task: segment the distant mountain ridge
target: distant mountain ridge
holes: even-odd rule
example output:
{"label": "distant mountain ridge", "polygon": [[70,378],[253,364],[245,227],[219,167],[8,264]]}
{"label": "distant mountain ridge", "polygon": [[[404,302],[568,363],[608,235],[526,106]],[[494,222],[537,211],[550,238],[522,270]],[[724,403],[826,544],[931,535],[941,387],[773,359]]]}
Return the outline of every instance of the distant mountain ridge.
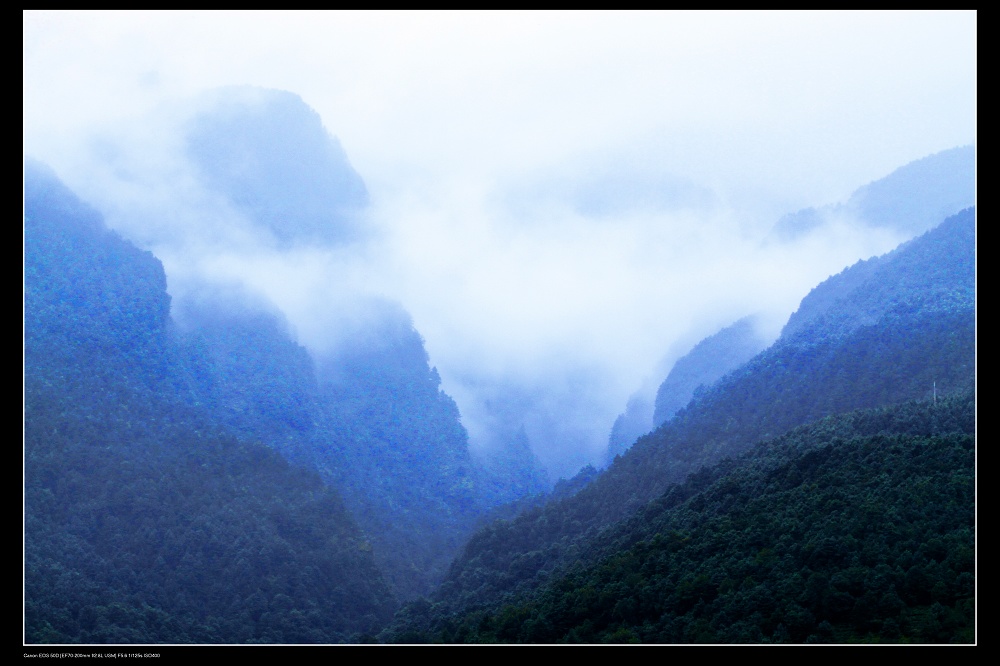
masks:
{"label": "distant mountain ridge", "polygon": [[675,362],[667,376],[660,384],[651,403],[640,391],[629,399],[625,412],[618,417],[612,427],[606,459],[610,463],[616,455],[622,454],[641,436],[647,434],[667,421],[688,404],[697,391],[705,389],[730,371],[734,370],[765,348],[768,342],[761,333],[755,317],[748,316],[703,339]]}
{"label": "distant mountain ridge", "polygon": [[[845,204],[804,209],[780,218],[769,236],[770,240],[790,241],[841,218],[859,221],[868,226],[891,229],[908,237],[913,237],[937,225],[944,219],[972,205],[975,199],[975,150],[973,146],[962,146],[931,155],[902,166],[883,178],[857,189]],[[658,389],[652,405],[639,393],[632,396],[612,427],[606,457],[608,461],[629,448],[637,438],[662,424],[687,404],[700,384],[708,386],[764,349],[768,342],[743,322],[737,322],[700,342],[683,357],[677,360]],[[869,279],[877,264],[862,260],[839,275],[832,288],[821,284],[812,291],[784,328],[786,336],[803,326],[804,320]]]}
{"label": "distant mountain ridge", "polygon": [[662,425],[687,404],[700,386],[709,386],[728,372],[748,361],[767,346],[767,341],[759,332],[754,317],[745,317],[698,343],[691,351],[676,362],[667,377],[657,390],[654,415],[654,427]]}
{"label": "distant mountain ridge", "polygon": [[871,226],[897,228],[913,235],[925,232],[938,224],[940,220],[974,204],[976,155],[974,146],[962,146],[940,152],[904,165],[890,174],[855,191],[845,205]]}
{"label": "distant mountain ridge", "polygon": [[890,174],[856,190],[844,204],[804,209],[785,216],[777,222],[770,236],[780,241],[790,241],[821,227],[840,215],[868,226],[889,229],[908,237],[913,237],[930,229],[946,217],[975,204],[975,177],[976,155],[974,146],[962,146],[943,151],[914,161],[897,169]]}

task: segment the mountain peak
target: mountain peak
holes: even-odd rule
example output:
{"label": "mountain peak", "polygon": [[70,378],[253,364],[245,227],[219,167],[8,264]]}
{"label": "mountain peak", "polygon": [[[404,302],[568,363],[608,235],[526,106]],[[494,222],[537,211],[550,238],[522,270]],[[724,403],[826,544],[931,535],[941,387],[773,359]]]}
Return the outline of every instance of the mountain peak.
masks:
{"label": "mountain peak", "polygon": [[224,195],[239,209],[258,224],[268,229],[283,244],[310,242],[342,243],[354,240],[361,232],[358,216],[369,202],[364,182],[354,170],[338,140],[326,130],[318,113],[293,92],[252,87],[228,87],[211,91],[202,98],[202,110],[188,123],[186,134],[188,155],[195,163],[210,188]]}

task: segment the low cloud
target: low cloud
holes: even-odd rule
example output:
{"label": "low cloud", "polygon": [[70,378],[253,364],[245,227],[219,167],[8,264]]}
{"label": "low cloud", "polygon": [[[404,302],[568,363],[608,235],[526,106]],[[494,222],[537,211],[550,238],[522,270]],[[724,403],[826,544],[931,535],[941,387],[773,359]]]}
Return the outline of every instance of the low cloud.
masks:
{"label": "low cloud", "polygon": [[[612,422],[633,392],[656,385],[673,360],[701,338],[748,314],[760,314],[772,338],[811,287],[855,261],[892,249],[901,238],[842,217],[790,242],[764,242],[781,214],[845,199],[853,189],[913,159],[973,140],[975,129],[975,14],[749,14],[547,15],[335,14],[47,14],[25,14],[25,152],[50,163],[72,188],[104,213],[110,225],[163,260],[172,296],[180,302],[206,285],[239,285],[279,308],[299,341],[317,356],[328,355],[378,316],[374,301],[398,301],[409,313],[478,448],[501,445],[489,432],[498,400],[523,427],[539,457],[556,477],[601,458]],[[367,185],[371,204],[356,221],[366,233],[341,241],[288,242],[205,182],[185,148],[184,124],[199,110],[200,91],[235,82],[293,91],[315,108]]]}

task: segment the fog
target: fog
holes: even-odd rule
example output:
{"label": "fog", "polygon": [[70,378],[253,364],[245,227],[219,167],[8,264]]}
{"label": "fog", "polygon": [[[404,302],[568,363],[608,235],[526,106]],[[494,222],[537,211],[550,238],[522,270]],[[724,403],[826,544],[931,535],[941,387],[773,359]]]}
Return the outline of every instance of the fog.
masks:
{"label": "fog", "polygon": [[[674,359],[706,335],[748,314],[759,313],[772,338],[811,287],[857,260],[888,251],[905,238],[891,231],[860,226],[846,214],[794,242],[764,242],[772,226],[787,212],[846,200],[853,190],[912,160],[976,140],[976,13],[450,13],[284,13],[24,12],[24,152],[51,165],[70,187],[104,213],[110,225],[163,260],[175,301],[209,283],[247,288],[281,310],[301,344],[321,356],[365,328],[369,298],[397,300],[409,311],[448,393],[456,399],[475,448],[501,445],[489,431],[488,403],[502,399],[513,408],[541,462],[557,477],[601,458],[612,423],[633,391],[654,390]],[[205,184],[184,152],[182,128],[205,105],[205,91],[234,84],[292,91],[314,108],[366,185],[370,204],[355,221],[361,232],[347,241],[282,242]]]}

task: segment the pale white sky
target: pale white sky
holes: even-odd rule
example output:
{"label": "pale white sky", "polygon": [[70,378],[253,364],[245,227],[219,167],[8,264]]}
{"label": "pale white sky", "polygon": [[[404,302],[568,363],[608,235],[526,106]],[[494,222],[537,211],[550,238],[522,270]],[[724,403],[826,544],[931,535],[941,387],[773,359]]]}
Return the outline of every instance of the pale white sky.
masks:
{"label": "pale white sky", "polygon": [[148,12],[24,12],[24,109],[26,142],[30,148],[84,124],[132,114],[159,101],[220,85],[249,84],[293,90],[318,110],[364,176],[377,180],[397,167],[443,176],[474,173],[489,178],[556,165],[590,153],[632,153],[651,142],[672,167],[700,181],[735,188],[793,189],[804,205],[840,199],[856,187],[906,162],[974,139],[976,79],[976,12],[679,12],[622,13]]}

